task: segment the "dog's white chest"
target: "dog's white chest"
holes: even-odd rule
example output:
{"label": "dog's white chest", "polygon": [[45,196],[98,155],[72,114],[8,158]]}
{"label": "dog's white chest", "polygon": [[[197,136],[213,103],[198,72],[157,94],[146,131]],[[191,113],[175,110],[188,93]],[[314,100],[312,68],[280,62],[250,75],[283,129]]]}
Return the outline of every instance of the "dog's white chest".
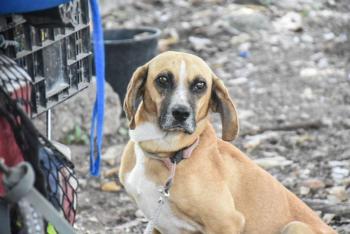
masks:
{"label": "dog's white chest", "polygon": [[[148,219],[151,219],[156,211],[159,207],[158,201],[160,197],[160,187],[147,178],[145,174],[144,161],[145,154],[136,142],[135,144],[136,164],[134,168],[126,176],[125,187],[128,193],[133,196],[138,206],[143,212]],[[180,233],[185,230],[189,232],[193,232],[197,230],[196,225],[186,220],[181,219],[175,215],[171,209],[168,200],[162,206],[157,220],[153,220],[156,222],[156,228],[163,233],[174,234]]]}

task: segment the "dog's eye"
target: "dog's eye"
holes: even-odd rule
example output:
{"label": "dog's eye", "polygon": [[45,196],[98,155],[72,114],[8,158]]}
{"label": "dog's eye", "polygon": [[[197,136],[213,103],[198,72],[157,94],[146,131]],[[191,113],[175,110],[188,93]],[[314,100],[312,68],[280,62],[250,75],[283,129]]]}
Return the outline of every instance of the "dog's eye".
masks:
{"label": "dog's eye", "polygon": [[192,87],[192,89],[194,92],[198,92],[204,90],[206,87],[206,83],[203,81],[199,81],[195,83],[194,83]]}
{"label": "dog's eye", "polygon": [[159,76],[156,80],[156,81],[159,86],[164,88],[168,86],[170,82],[170,79],[168,77],[164,76]]}

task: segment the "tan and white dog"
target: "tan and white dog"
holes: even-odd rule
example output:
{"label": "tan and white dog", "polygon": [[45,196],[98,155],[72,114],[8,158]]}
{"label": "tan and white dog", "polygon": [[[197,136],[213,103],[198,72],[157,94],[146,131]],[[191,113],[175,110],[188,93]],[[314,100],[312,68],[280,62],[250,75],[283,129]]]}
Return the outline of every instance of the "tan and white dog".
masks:
{"label": "tan and white dog", "polygon": [[[166,52],[159,55],[135,71],[129,84],[124,106],[130,125],[130,140],[124,150],[120,170],[120,179],[126,190],[134,199],[147,218],[151,218],[158,206],[159,188],[163,186],[169,175],[169,169],[162,159],[169,158],[177,152],[198,142],[190,157],[180,162],[177,167],[169,198],[162,208],[153,232],[166,234],[195,233],[236,234],[240,233],[255,234],[287,234],[336,233],[328,226],[306,205],[268,173],[258,166],[238,149],[227,141],[232,141],[238,134],[238,121],[235,107],[222,81],[216,77],[206,63],[198,57],[190,54],[177,52]],[[219,112],[222,120],[222,140],[217,137],[208,117],[210,111]]]}

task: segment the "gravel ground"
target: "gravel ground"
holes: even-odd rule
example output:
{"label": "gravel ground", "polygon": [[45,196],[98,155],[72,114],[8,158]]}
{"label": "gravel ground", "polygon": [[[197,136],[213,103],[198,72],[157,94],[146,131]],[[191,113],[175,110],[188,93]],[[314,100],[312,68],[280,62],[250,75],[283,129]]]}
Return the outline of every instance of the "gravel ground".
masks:
{"label": "gravel ground", "polygon": [[[144,0],[140,1],[105,1],[103,7],[105,28],[144,26],[157,26],[163,31],[159,50],[177,50],[195,53],[207,61],[218,76],[223,79],[237,105],[241,126],[241,135],[234,143],[317,211],[322,218],[341,233],[350,233],[350,178],[350,147],[349,143],[350,131],[350,79],[347,75],[347,66],[349,55],[349,5],[347,0],[288,0],[250,1],[250,5],[235,4],[225,0],[187,1]],[[79,212],[76,227],[79,233],[141,233],[146,223],[141,213],[122,189],[115,187],[116,192],[101,192],[101,184],[119,180],[112,169],[119,164],[121,150],[127,139],[126,120],[122,120],[118,133],[106,139],[104,148],[105,154],[103,169],[107,174],[98,179],[88,177],[88,154],[86,146],[72,146],[74,158],[81,185],[79,197]],[[216,115],[213,120],[218,132],[221,126]]]}

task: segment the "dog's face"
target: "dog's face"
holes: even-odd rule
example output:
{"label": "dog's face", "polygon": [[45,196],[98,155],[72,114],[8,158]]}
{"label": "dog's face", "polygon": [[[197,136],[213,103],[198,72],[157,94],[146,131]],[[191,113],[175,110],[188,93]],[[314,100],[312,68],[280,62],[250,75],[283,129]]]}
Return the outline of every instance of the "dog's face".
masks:
{"label": "dog's face", "polygon": [[148,73],[145,89],[145,96],[149,96],[152,102],[145,103],[145,105],[153,103],[157,114],[160,128],[166,131],[180,131],[191,134],[196,130],[196,122],[200,119],[206,116],[209,105],[209,99],[212,83],[211,75],[209,68],[200,60],[196,57],[192,56],[184,56],[181,54],[175,56],[169,53],[161,56],[156,59],[149,64]]}
{"label": "dog's face", "polygon": [[187,53],[171,52],[167,52],[159,55],[143,66],[138,68],[133,75],[128,87],[128,91],[125,100],[124,107],[130,122],[130,129],[135,128],[134,116],[137,109],[137,99],[142,97],[142,104],[147,112],[153,114],[156,118],[159,126],[163,131],[182,132],[186,134],[191,134],[195,132],[196,128],[196,123],[207,117],[210,107],[213,110],[221,113],[223,124],[223,138],[227,140],[231,140],[236,136],[238,129],[238,123],[235,109],[226,89],[223,84],[213,73],[204,61],[198,57]]}

